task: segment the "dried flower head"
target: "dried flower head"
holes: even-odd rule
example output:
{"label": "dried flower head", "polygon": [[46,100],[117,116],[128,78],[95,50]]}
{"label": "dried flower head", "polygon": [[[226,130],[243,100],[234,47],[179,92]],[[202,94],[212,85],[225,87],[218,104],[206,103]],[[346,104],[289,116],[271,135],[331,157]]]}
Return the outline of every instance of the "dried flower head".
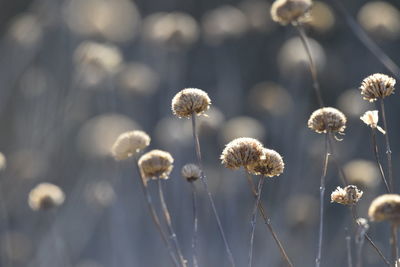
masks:
{"label": "dried flower head", "polygon": [[364,192],[360,190],[354,185],[349,185],[343,188],[339,187],[338,186],[336,190],[332,192],[331,197],[331,202],[334,202],[345,205],[352,205],[358,202],[361,197],[362,197],[363,193]]}
{"label": "dried flower head", "polygon": [[198,165],[194,164],[187,164],[182,167],[181,172],[182,176],[189,182],[193,182],[200,178],[201,176],[201,170]]}
{"label": "dried flower head", "polygon": [[280,23],[282,25],[286,25],[290,23],[295,24],[308,20],[309,14],[312,4],[312,0],[276,0],[271,7],[271,13],[272,19],[276,22]]}
{"label": "dried flower head", "polygon": [[277,176],[279,176],[282,172],[283,174],[284,167],[284,163],[282,158],[280,154],[277,152],[273,150],[264,148],[263,153],[260,159],[254,164],[249,167],[249,172],[253,173],[254,174],[259,174],[270,177]]}
{"label": "dried flower head", "polygon": [[368,214],[371,220],[378,222],[386,220],[390,221],[396,224],[400,222],[400,195],[396,194],[385,194],[380,196],[379,196],[373,200],[369,207]]}
{"label": "dried flower head", "polygon": [[56,207],[60,206],[65,200],[65,195],[63,191],[57,186],[53,184],[47,183],[41,183],[31,190],[28,197],[28,203],[32,210],[47,210]]}
{"label": "dried flower head", "polygon": [[145,182],[150,179],[156,179],[158,178],[167,179],[172,170],[173,166],[173,162],[174,160],[170,153],[160,150],[153,150],[141,156],[138,162],[139,167],[143,178]]}
{"label": "dried flower head", "polygon": [[123,160],[128,158],[134,155],[145,148],[150,145],[150,138],[145,132],[136,130],[135,131],[131,131],[120,134],[117,139],[113,145],[111,150],[113,157],[117,160]]}
{"label": "dried flower head", "polygon": [[364,79],[361,84],[360,89],[364,100],[368,100],[369,102],[373,102],[380,98],[384,98],[392,94],[395,90],[394,86],[396,82],[396,80],[384,74],[377,73],[369,76]]}
{"label": "dried flower head", "polygon": [[363,116],[360,117],[360,118],[364,123],[368,125],[373,129],[377,129],[383,134],[387,133],[378,125],[377,126],[379,118],[378,115],[378,110],[373,110],[371,111],[366,111]]}
{"label": "dried flower head", "polygon": [[198,115],[202,114],[210,108],[211,101],[206,92],[200,89],[192,88],[188,88],[182,90],[173,97],[172,102],[172,108],[173,114],[181,118],[184,117],[190,117],[194,112]]}
{"label": "dried flower head", "polygon": [[244,137],[235,139],[227,144],[222,153],[220,157],[223,165],[228,168],[233,169],[237,169],[242,166],[247,169],[251,166],[259,162],[263,154],[263,145],[257,140],[253,138]]}
{"label": "dried flower head", "polygon": [[337,109],[330,107],[325,107],[317,110],[313,112],[308,121],[308,127],[318,133],[322,133],[333,132],[343,133],[343,132],[346,127],[346,121],[347,121],[346,117],[342,112]]}

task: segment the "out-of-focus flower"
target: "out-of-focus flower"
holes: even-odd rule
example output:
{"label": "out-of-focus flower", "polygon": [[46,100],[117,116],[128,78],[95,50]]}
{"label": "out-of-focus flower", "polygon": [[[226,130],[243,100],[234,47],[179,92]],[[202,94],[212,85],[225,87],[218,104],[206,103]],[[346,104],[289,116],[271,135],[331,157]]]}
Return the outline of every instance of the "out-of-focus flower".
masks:
{"label": "out-of-focus flower", "polygon": [[270,9],[270,4],[266,2],[258,0],[247,0],[240,3],[239,7],[243,12],[246,16],[248,23],[249,29],[261,32],[269,32],[274,29],[276,24],[272,20],[271,15],[269,11]]}
{"label": "out-of-focus flower", "polygon": [[338,109],[342,111],[349,117],[358,119],[360,115],[362,112],[371,108],[371,104],[367,102],[362,100],[362,98],[360,98],[360,94],[358,89],[349,89],[345,91],[338,97],[337,103]]}
{"label": "out-of-focus flower", "polygon": [[90,184],[86,187],[85,194],[86,199],[89,204],[98,206],[103,207],[107,207],[111,205],[115,198],[115,192],[112,185],[109,182],[105,181],[101,181],[97,182],[94,182]]}
{"label": "out-of-focus flower", "polygon": [[118,83],[123,90],[128,93],[132,93],[140,95],[149,95],[155,92],[159,84],[159,77],[157,73],[145,64],[139,63],[129,63],[122,66],[118,71],[116,78]]}
{"label": "out-of-focus flower", "polygon": [[309,195],[296,195],[292,196],[288,196],[289,198],[285,205],[285,212],[287,221],[292,227],[299,226],[311,226],[317,221],[318,215],[316,211],[318,210],[318,200],[313,197]]}
{"label": "out-of-focus flower", "polygon": [[13,19],[8,34],[10,38],[22,47],[26,48],[30,48],[35,47],[39,45],[42,39],[43,33],[43,29],[38,17],[33,14],[28,13],[24,13],[19,15]]}
{"label": "out-of-focus flower", "polygon": [[260,122],[253,118],[245,116],[241,116],[239,117],[235,117],[225,122],[222,127],[221,132],[221,142],[226,143],[233,139],[245,136],[262,140],[266,136],[266,132],[263,126]]}
{"label": "out-of-focus flower", "polygon": [[193,182],[200,178],[201,176],[201,170],[198,165],[194,164],[187,164],[183,166],[181,170],[181,175],[189,182]]}
{"label": "out-of-focus flower", "polygon": [[297,24],[309,20],[309,12],[311,8],[312,4],[312,0],[277,0],[272,3],[271,9],[271,13],[272,19],[276,22],[280,23],[282,25],[286,25],[290,23]]}
{"label": "out-of-focus flower", "polygon": [[119,135],[112,147],[111,152],[113,156],[116,160],[124,160],[128,158],[133,156],[145,148],[150,145],[150,138],[145,132],[136,130],[134,131],[125,132]]}
{"label": "out-of-focus flower", "polygon": [[361,186],[363,188],[373,188],[377,186],[380,182],[379,175],[380,175],[375,162],[360,159],[356,159],[349,162],[344,165],[343,170],[347,178],[349,183]]}
{"label": "out-of-focus flower", "polygon": [[381,221],[389,221],[396,224],[400,223],[400,195],[396,194],[385,194],[379,196],[373,200],[369,208],[368,213],[369,216],[372,221],[380,222]]}
{"label": "out-of-focus flower", "polygon": [[63,191],[57,186],[53,184],[47,183],[41,183],[31,190],[29,194],[28,201],[30,208],[35,211],[40,210],[45,210],[57,207],[64,203],[65,195]]}
{"label": "out-of-focus flower", "polygon": [[334,27],[335,23],[335,17],[333,12],[330,6],[323,2],[318,1],[314,1],[310,13],[310,20],[305,23],[310,26],[316,31],[319,33],[325,33],[329,31]]}

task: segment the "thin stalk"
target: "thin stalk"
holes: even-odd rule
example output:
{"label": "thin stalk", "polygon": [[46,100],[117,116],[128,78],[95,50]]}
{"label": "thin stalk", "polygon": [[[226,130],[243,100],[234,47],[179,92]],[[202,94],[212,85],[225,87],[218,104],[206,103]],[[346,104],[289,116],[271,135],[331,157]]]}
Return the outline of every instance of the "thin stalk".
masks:
{"label": "thin stalk", "polygon": [[336,167],[339,173],[343,183],[345,186],[349,185],[347,177],[343,169],[341,164],[340,163],[337,159],[335,155],[337,154],[335,151],[335,147],[333,146],[331,138],[328,139],[329,147],[329,148],[331,152],[331,155],[330,153],[331,160]]}
{"label": "thin stalk", "polygon": [[170,214],[167,206],[165,200],[162,188],[161,179],[162,178],[158,178],[157,181],[159,196],[163,213],[171,239],[172,239],[179,258],[180,263],[182,267],[186,267],[186,260],[185,260],[181,251],[179,243],[175,232],[173,228]]}
{"label": "thin stalk", "polygon": [[346,242],[347,254],[348,267],[353,267],[352,259],[351,244],[351,238],[348,232],[348,231],[347,227],[345,230],[346,234],[345,240]]}
{"label": "thin stalk", "polygon": [[196,128],[196,116],[193,112],[192,117],[192,126],[194,142],[195,146],[195,150],[197,158],[198,164],[201,170],[201,174],[200,179],[208,196],[213,212],[217,222],[218,228],[224,243],[226,251],[227,254],[232,267],[236,266],[235,265],[235,262],[233,256],[233,255],[229,246],[218,214],[215,205],[213,198],[209,189],[208,183],[205,176],[202,162],[200,146],[199,140]]}
{"label": "thin stalk", "polygon": [[167,238],[167,236],[163,229],[161,225],[160,220],[155,209],[150,193],[139,170],[139,166],[137,164],[137,159],[136,162],[136,169],[138,173],[141,187],[146,198],[147,205],[151,215],[151,217],[158,231],[159,232],[164,244],[166,247],[169,253],[171,259],[176,267],[180,267],[180,265],[177,260],[177,258],[173,249]]}
{"label": "thin stalk", "polygon": [[397,229],[397,225],[394,223],[392,223],[391,226],[391,239],[390,239],[392,255],[393,266],[397,267],[396,262],[399,258],[398,250],[398,246]]}
{"label": "thin stalk", "polygon": [[380,161],[378,148],[376,140],[376,133],[375,129],[372,128],[371,131],[372,143],[375,159],[377,164],[380,171],[381,177],[385,185],[386,189],[388,193],[392,193],[391,192],[389,185],[387,181],[381,164]]}
{"label": "thin stalk", "polygon": [[192,247],[192,253],[193,267],[198,267],[197,252],[197,246],[198,224],[197,205],[197,196],[196,189],[194,183],[195,182],[190,182],[192,191],[192,195],[193,215],[193,228]]}
{"label": "thin stalk", "polygon": [[313,82],[313,87],[315,91],[320,108],[322,108],[324,105],[322,98],[322,96],[319,83],[317,77],[317,71],[311,52],[310,46],[308,42],[307,36],[301,24],[300,24],[296,26],[297,31],[298,30],[301,41],[306,51],[309,61],[309,66]]}
{"label": "thin stalk", "polygon": [[254,234],[256,226],[257,212],[257,207],[259,206],[261,197],[261,194],[265,179],[265,177],[261,177],[258,184],[257,195],[256,201],[252,212],[251,223],[250,243],[249,249],[249,253],[248,266],[250,267],[252,266],[253,246],[254,238]]}
{"label": "thin stalk", "polygon": [[324,203],[325,187],[325,183],[328,165],[330,153],[329,152],[329,146],[328,141],[329,137],[329,133],[325,133],[325,158],[324,160],[322,173],[320,181],[320,213],[319,232],[318,245],[317,250],[317,254],[315,262],[315,267],[319,267],[321,263],[322,251],[323,232],[324,216]]}
{"label": "thin stalk", "polygon": [[[356,246],[356,267],[362,267],[363,258],[362,257],[362,252],[365,241],[365,237],[366,231],[367,231],[369,226],[368,225],[364,226],[366,225],[357,224],[357,222],[355,222],[356,226],[355,242]],[[353,207],[349,208],[352,209],[352,208]]]}
{"label": "thin stalk", "polygon": [[[285,261],[287,265],[287,266],[292,267],[294,266],[290,259],[289,258],[284,248],[275,231],[272,225],[271,221],[266,212],[263,206],[262,202],[259,202],[258,208],[266,225],[278,247],[282,256],[282,257]],[[257,198],[257,192],[251,176],[248,172],[246,172],[246,176],[250,186],[250,188],[252,192],[254,197]]]}
{"label": "thin stalk", "polygon": [[392,152],[390,147],[389,134],[387,124],[385,111],[384,102],[383,98],[380,99],[380,104],[382,116],[384,127],[385,133],[386,131],[385,137],[386,147],[386,151],[388,167],[389,179],[389,185],[392,193],[394,190],[395,186],[393,178],[392,159]]}

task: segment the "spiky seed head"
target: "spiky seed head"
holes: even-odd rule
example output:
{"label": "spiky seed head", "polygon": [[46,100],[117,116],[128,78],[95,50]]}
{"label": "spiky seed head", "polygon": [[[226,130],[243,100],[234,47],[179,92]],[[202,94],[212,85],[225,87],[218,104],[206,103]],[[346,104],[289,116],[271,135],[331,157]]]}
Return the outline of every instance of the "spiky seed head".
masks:
{"label": "spiky seed head", "polygon": [[317,110],[312,113],[308,121],[308,127],[318,133],[322,133],[333,132],[342,133],[346,127],[347,118],[342,112],[335,108],[329,107],[325,107]]}
{"label": "spiky seed head", "polygon": [[258,161],[254,164],[250,166],[249,165],[248,171],[251,173],[259,175],[268,176],[268,177],[279,176],[282,172],[283,174],[284,167],[284,163],[282,158],[280,154],[277,152],[273,150],[264,148],[262,156],[261,156],[259,161]]}
{"label": "spiky seed head", "polygon": [[364,79],[361,84],[360,89],[364,100],[368,100],[369,102],[373,102],[380,98],[382,99],[394,93],[395,88],[394,88],[396,81],[395,79],[387,75],[379,73],[377,73],[369,76]]}
{"label": "spiky seed head", "polygon": [[352,205],[358,202],[361,197],[362,197],[363,193],[364,192],[360,190],[354,185],[349,185],[343,188],[342,188],[338,186],[336,190],[332,192],[331,197],[331,202],[334,202],[345,205]]}
{"label": "spiky seed head", "polygon": [[53,184],[47,183],[41,183],[31,190],[28,197],[28,203],[31,209],[35,211],[40,210],[46,210],[60,206],[65,200],[65,195],[63,191],[57,186]]}
{"label": "spiky seed head", "polygon": [[366,111],[360,118],[362,121],[373,129],[377,129],[383,134],[387,133],[378,125],[377,126],[379,118],[378,115],[378,110],[373,110],[371,111]]}
{"label": "spiky seed head", "polygon": [[309,20],[309,12],[312,6],[312,0],[276,0],[271,7],[271,16],[274,21],[279,23],[282,25],[286,25],[290,23],[295,24],[305,21]]}
{"label": "spiky seed head", "polygon": [[138,162],[139,167],[144,181],[147,181],[151,179],[155,179],[159,178],[164,179],[168,179],[169,175],[173,168],[173,164],[172,166],[174,160],[170,153],[160,150],[153,150],[148,152],[141,156]]}
{"label": "spiky seed head", "polygon": [[188,88],[182,90],[173,97],[172,102],[172,108],[173,114],[180,118],[189,118],[193,114],[201,115],[208,110],[211,104],[211,100],[206,92],[200,89],[192,88]]}
{"label": "spiky seed head", "polygon": [[220,157],[223,165],[227,168],[233,169],[237,169],[241,167],[248,169],[252,165],[256,164],[260,159],[263,154],[263,145],[257,140],[253,138],[242,137],[233,140],[227,144],[222,153]]}
{"label": "spiky seed head", "polygon": [[182,167],[181,172],[182,176],[189,182],[193,182],[200,178],[201,174],[201,170],[198,165],[194,164],[187,164]]}
{"label": "spiky seed head", "polygon": [[369,207],[368,214],[371,220],[376,222],[385,221],[389,221],[396,224],[400,223],[400,195],[396,194],[385,194],[380,196],[379,196],[373,200]]}
{"label": "spiky seed head", "polygon": [[145,148],[150,145],[150,138],[145,132],[136,130],[135,131],[131,131],[120,134],[114,143],[111,150],[112,156],[117,160],[124,160],[131,157]]}

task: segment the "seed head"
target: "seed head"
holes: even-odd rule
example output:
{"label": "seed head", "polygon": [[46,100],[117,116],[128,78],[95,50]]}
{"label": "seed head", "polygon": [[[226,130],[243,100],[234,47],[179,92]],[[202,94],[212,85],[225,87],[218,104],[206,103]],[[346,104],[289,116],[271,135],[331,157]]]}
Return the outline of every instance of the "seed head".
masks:
{"label": "seed head", "polygon": [[47,210],[59,206],[63,203],[65,199],[65,195],[63,191],[57,186],[53,184],[47,183],[41,183],[31,190],[28,197],[28,203],[32,210],[36,211],[39,210]]}
{"label": "seed head", "polygon": [[117,139],[113,145],[111,150],[113,157],[117,160],[124,160],[134,155],[145,148],[150,145],[150,138],[145,132],[136,130],[137,131],[132,131],[123,133],[119,135]]}
{"label": "seed head", "polygon": [[325,107],[317,110],[313,112],[308,121],[308,127],[318,133],[322,133],[333,132],[343,133],[346,126],[346,121],[347,121],[346,117],[342,112],[337,109],[330,107]]}
{"label": "seed head", "polygon": [[290,23],[295,24],[308,20],[309,16],[309,12],[311,8],[312,4],[312,0],[276,0],[271,7],[271,13],[272,19],[276,22],[280,23],[282,25],[286,25]]}
{"label": "seed head", "polygon": [[189,182],[193,182],[200,178],[201,174],[201,169],[195,164],[187,164],[182,167],[181,172],[182,176]]}
{"label": "seed head", "polygon": [[361,197],[362,197],[363,193],[364,192],[360,190],[354,185],[349,185],[343,188],[339,187],[338,186],[336,190],[332,192],[331,197],[331,202],[334,202],[345,205],[352,205],[358,202]]}
{"label": "seed head", "polygon": [[173,97],[172,102],[172,108],[173,114],[180,118],[185,117],[190,117],[194,112],[198,115],[202,114],[209,109],[211,102],[210,98],[209,98],[207,93],[200,89],[192,88],[188,88],[182,90]]}
{"label": "seed head", "polygon": [[387,220],[393,223],[399,224],[400,220],[400,195],[396,194],[384,194],[374,199],[369,207],[368,214],[371,220],[378,222]]}
{"label": "seed head", "polygon": [[373,110],[371,111],[366,111],[363,116],[360,117],[360,118],[364,123],[368,125],[373,129],[377,129],[383,134],[387,133],[378,125],[377,126],[379,118],[378,115],[378,110]]}
{"label": "seed head", "polygon": [[174,160],[170,153],[160,150],[153,150],[141,156],[138,162],[139,167],[144,181],[147,181],[151,179],[156,179],[158,178],[167,179],[172,170],[173,166],[173,162]]}
{"label": "seed head", "polygon": [[395,90],[394,86],[396,82],[396,80],[384,74],[377,73],[369,76],[364,79],[361,84],[360,89],[364,100],[368,100],[369,102],[373,102],[380,98],[382,99],[392,94]]}
{"label": "seed head", "polygon": [[251,166],[259,162],[263,154],[263,145],[257,140],[253,138],[242,137],[235,139],[226,145],[220,157],[223,165],[227,168],[233,169],[237,169],[242,166],[247,169]]}
{"label": "seed head", "polygon": [[284,163],[282,158],[280,154],[273,150],[264,148],[263,153],[260,159],[254,164],[249,167],[249,172],[253,173],[254,174],[258,174],[269,177],[278,176],[282,173],[283,173],[284,167]]}

